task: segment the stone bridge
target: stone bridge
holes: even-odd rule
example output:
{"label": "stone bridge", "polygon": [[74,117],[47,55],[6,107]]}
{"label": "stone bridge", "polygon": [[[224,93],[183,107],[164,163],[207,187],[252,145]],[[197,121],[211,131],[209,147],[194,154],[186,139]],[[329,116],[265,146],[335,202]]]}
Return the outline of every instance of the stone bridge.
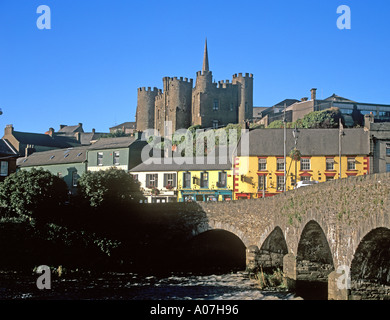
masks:
{"label": "stone bridge", "polygon": [[187,205],[186,214],[180,209],[183,218],[182,223],[186,224],[193,236],[199,235],[207,231],[219,229],[225,230],[237,236],[246,247],[246,263],[248,269],[264,269],[282,268],[289,287],[298,286],[299,283],[321,283],[327,285],[328,299],[390,299],[390,173],[363,176],[331,181],[308,187],[295,190],[269,198],[212,203],[199,203]]}

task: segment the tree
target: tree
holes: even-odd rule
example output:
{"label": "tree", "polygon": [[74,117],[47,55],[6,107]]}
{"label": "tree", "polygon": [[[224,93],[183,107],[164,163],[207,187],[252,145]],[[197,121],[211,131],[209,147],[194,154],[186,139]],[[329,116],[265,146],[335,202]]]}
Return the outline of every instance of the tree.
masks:
{"label": "tree", "polygon": [[123,170],[114,168],[92,172],[88,171],[83,174],[78,181],[78,187],[80,195],[88,201],[90,206],[95,207],[114,205],[118,205],[126,203],[138,203],[145,198],[144,197],[140,189],[140,183],[133,178],[130,174]]}
{"label": "tree", "polygon": [[29,171],[25,170],[21,170],[7,177],[0,185],[0,206],[5,214],[12,216],[25,215],[35,217],[40,216],[42,213],[51,212],[57,207],[67,201],[68,197],[68,191],[66,183],[60,178],[46,170],[33,168]]}

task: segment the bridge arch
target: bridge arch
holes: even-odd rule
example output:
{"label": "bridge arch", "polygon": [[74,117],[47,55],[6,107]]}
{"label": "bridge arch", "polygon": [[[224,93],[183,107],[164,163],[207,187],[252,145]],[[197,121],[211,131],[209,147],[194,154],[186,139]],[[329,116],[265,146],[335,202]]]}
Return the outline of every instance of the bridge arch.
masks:
{"label": "bridge arch", "polygon": [[[328,276],[334,269],[333,256],[325,234],[319,223],[314,220],[310,220],[305,226],[302,231],[298,245],[296,260],[296,286],[297,294],[309,299],[311,298],[318,299],[327,299],[328,289]],[[310,292],[310,297],[306,296],[306,292]]]}
{"label": "bridge arch", "polygon": [[222,271],[245,270],[246,264],[246,246],[238,236],[229,231],[221,229],[210,229],[196,235],[187,241],[186,248],[186,255],[192,271]]}
{"label": "bridge arch", "polygon": [[224,230],[229,232],[235,235],[242,241],[246,248],[247,248],[252,244],[250,240],[246,235],[244,231],[243,231],[239,228],[231,224],[215,220],[210,220],[206,223],[202,223],[197,225],[195,229],[192,230],[192,236],[196,236],[207,231],[214,230]]}
{"label": "bridge arch", "polygon": [[282,230],[279,226],[276,226],[264,241],[261,246],[259,251],[258,264],[262,267],[264,271],[272,271],[278,268],[283,269],[283,258],[288,252],[287,244]]}
{"label": "bridge arch", "polygon": [[381,299],[385,298],[390,299],[390,228],[380,227],[372,230],[366,234],[360,242],[356,250],[352,260],[350,273],[351,277],[351,296],[354,300],[355,298],[372,299]]}

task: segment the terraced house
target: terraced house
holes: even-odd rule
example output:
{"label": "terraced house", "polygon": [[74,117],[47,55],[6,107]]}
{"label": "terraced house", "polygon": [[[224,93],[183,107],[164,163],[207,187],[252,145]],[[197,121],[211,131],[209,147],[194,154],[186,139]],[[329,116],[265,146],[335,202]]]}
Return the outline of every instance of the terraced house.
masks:
{"label": "terraced house", "polygon": [[148,143],[140,140],[136,137],[132,136],[133,137],[106,138],[102,138],[93,144],[88,149],[88,155],[87,159],[88,163],[88,170],[91,171],[105,170],[114,167],[128,171],[140,163],[141,163],[141,156],[142,148]]}
{"label": "terraced house", "polygon": [[76,148],[55,149],[42,152],[35,152],[28,156],[19,158],[16,163],[21,170],[30,170],[33,168],[41,168],[49,171],[53,174],[63,179],[66,183],[70,192],[74,195],[77,191],[77,182],[83,173],[87,171],[87,147],[74,147]]}
{"label": "terraced house", "polygon": [[[343,130],[340,140],[340,129],[299,129],[297,133],[293,136],[293,129],[286,129],[286,169],[284,159],[284,129],[258,129],[250,131],[245,135],[249,140],[249,154],[242,154],[240,146],[243,136],[239,144],[233,166],[234,180],[234,200],[242,199],[259,198],[275,195],[284,191],[293,189],[298,181],[313,181],[324,182],[330,180],[368,174],[370,166],[370,132],[361,128]],[[338,153],[341,148],[341,159]],[[286,186],[284,178],[286,170]]]}
{"label": "terraced house", "polygon": [[219,148],[217,154],[211,153],[203,157],[182,157],[178,156],[169,159],[163,158],[159,164],[151,158],[130,170],[131,173],[141,184],[144,194],[150,203],[201,201],[227,201],[232,199],[233,182],[231,161],[232,149],[228,156],[227,149]]}

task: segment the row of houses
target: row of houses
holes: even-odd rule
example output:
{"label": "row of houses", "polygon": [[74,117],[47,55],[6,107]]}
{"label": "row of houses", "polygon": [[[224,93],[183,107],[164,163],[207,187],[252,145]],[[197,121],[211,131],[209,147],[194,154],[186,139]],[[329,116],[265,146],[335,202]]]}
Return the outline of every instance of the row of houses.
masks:
{"label": "row of houses", "polygon": [[[335,129],[300,129],[296,131],[289,129],[258,129],[250,130],[242,136],[237,145],[228,147],[218,147],[214,155],[210,153],[204,157],[178,157],[157,159],[153,157],[142,159],[143,150],[148,144],[137,136],[113,138],[101,138],[87,145],[79,145],[31,153],[27,150],[24,156],[19,156],[12,170],[30,170],[34,168],[43,168],[64,179],[72,193],[77,193],[77,181],[84,172],[89,171],[103,170],[113,167],[125,170],[139,181],[147,202],[225,201],[267,197],[293,189],[299,181],[315,181],[322,183],[330,180],[381,172],[390,171],[390,123],[377,123],[367,114],[365,126],[361,128]],[[8,140],[3,137],[0,149],[4,153],[2,159],[17,156],[17,152]],[[1,170],[5,173],[5,160],[2,160]],[[286,159],[283,150],[287,150]]]}

